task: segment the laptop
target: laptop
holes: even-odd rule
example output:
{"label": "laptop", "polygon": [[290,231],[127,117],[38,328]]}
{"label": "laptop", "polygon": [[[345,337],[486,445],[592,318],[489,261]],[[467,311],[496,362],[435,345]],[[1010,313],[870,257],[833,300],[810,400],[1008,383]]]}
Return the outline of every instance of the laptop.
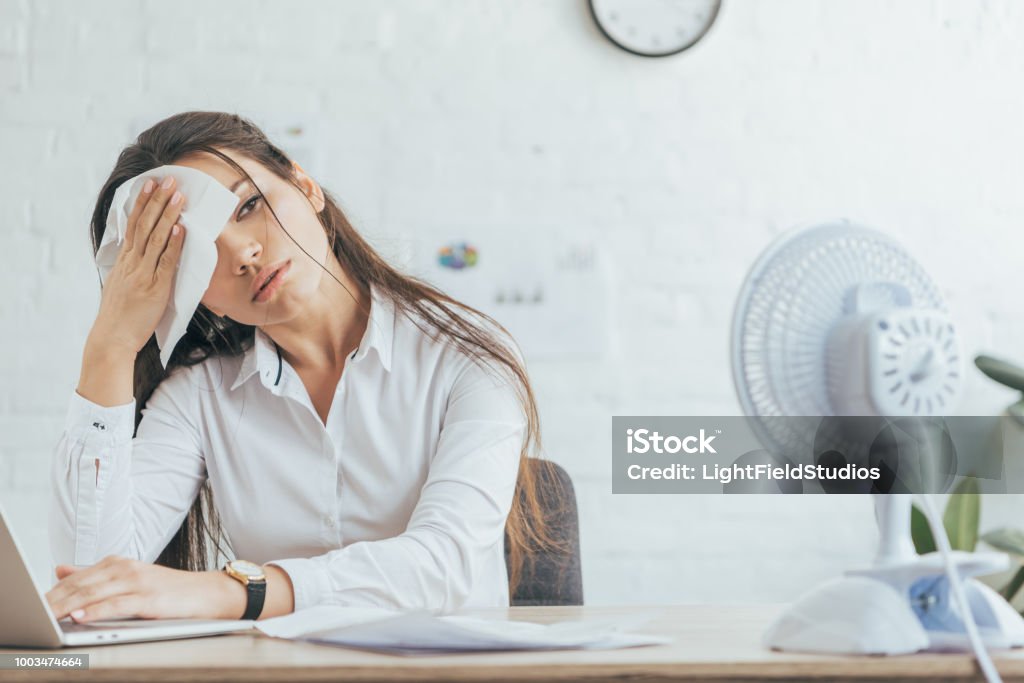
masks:
{"label": "laptop", "polygon": [[0,509],[0,605],[0,647],[54,648],[187,638],[241,631],[252,629],[255,622],[248,620],[135,619],[100,621],[80,625],[69,620],[57,621],[50,609],[44,593],[37,587],[16,541]]}

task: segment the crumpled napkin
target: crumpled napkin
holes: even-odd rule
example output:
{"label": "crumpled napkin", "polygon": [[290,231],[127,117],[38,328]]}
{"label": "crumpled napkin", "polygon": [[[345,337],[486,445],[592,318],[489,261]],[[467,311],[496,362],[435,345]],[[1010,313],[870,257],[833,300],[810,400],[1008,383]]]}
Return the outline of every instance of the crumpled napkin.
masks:
{"label": "crumpled napkin", "polygon": [[217,261],[216,241],[239,202],[239,198],[213,177],[201,171],[185,166],[165,165],[145,172],[121,184],[116,190],[107,218],[105,232],[96,256],[101,282],[104,283],[115,263],[125,238],[129,215],[146,180],[151,178],[158,184],[169,174],[176,178],[176,188],[184,195],[184,207],[178,222],[186,226],[186,236],[167,308],[155,330],[162,364],[166,367],[175,345],[185,333],[189,322],[210,283]]}

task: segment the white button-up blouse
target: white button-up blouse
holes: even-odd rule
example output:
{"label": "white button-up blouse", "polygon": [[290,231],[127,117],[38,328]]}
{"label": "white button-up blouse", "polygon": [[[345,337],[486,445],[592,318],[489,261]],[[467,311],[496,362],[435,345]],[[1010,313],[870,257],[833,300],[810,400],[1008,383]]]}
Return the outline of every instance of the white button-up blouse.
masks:
{"label": "white button-up blouse", "polygon": [[135,402],[103,408],[74,392],[53,461],[50,535],[55,562],[89,566],[111,553],[153,562],[182,523],[204,480],[209,479],[228,540],[236,557],[281,567],[293,582],[296,609],[323,604],[443,609],[509,605],[503,529],[512,503],[526,421],[512,382],[491,363],[485,369],[444,340],[433,340],[373,287],[368,325],[357,351],[346,361],[325,425],[319,417],[297,372],[279,355],[272,339],[256,327],[254,345],[242,357],[212,357],[195,366],[177,368],[158,385],[144,408],[136,438],[132,438]]}

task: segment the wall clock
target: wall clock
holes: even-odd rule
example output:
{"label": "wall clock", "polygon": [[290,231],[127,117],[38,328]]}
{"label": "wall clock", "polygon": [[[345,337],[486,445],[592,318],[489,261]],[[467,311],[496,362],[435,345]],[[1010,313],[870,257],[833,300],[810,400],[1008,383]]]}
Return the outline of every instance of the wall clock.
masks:
{"label": "wall clock", "polygon": [[630,53],[647,57],[663,57],[679,53],[694,45],[705,35],[717,16],[722,0],[588,0],[591,13],[603,34],[617,46]]}

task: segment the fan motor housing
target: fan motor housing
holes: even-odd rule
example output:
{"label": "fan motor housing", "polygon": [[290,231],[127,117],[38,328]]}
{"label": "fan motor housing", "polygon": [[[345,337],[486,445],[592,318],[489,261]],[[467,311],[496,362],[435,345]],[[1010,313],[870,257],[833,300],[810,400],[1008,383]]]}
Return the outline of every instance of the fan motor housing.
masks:
{"label": "fan motor housing", "polygon": [[942,310],[908,307],[851,315],[839,322],[829,336],[826,360],[829,398],[836,415],[883,415],[904,416],[948,414],[959,398],[962,388],[962,368],[958,337],[948,316]]}

